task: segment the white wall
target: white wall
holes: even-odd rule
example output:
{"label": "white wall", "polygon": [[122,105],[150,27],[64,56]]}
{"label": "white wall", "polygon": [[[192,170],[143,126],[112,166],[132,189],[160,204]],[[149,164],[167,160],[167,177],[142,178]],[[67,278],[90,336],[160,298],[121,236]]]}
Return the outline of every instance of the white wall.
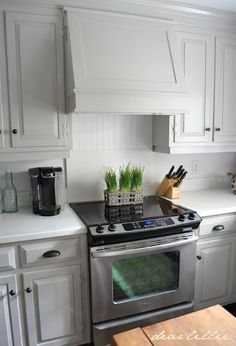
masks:
{"label": "white wall", "polygon": [[[103,198],[104,183],[102,178],[104,167],[110,166],[118,170],[119,166],[129,162],[145,166],[145,170],[144,189],[146,194],[153,194],[159,182],[169,169],[172,164],[177,166],[183,164],[187,171],[189,172],[183,186],[183,190],[190,190],[227,187],[229,183],[225,174],[229,171],[236,171],[236,153],[193,154],[175,155],[163,154],[152,152],[152,116],[140,115],[84,114],[84,115],[73,115],[73,150],[70,157],[67,161],[68,187],[68,198],[70,202],[96,200]],[[198,173],[192,173],[192,160],[198,161]]]}
{"label": "white wall", "polygon": [[16,185],[18,200],[18,204],[20,207],[23,206],[31,205],[31,192],[30,181],[28,173],[28,169],[33,167],[48,166],[59,166],[64,167],[64,161],[59,159],[54,160],[42,161],[28,161],[6,162],[0,162],[0,186],[4,187],[4,171],[8,169],[12,170],[13,174],[13,179],[15,187]]}

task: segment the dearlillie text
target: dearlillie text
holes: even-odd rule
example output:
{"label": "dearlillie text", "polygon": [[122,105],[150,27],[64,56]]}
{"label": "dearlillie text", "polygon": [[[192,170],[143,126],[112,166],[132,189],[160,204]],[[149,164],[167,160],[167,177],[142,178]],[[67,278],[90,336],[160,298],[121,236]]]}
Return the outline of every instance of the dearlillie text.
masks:
{"label": "dearlillie text", "polygon": [[216,340],[220,341],[225,340],[230,340],[229,336],[225,334],[220,334],[217,330],[213,331],[209,330],[210,331],[205,331],[199,332],[195,330],[193,331],[189,334],[185,335],[181,334],[177,335],[170,334],[168,335],[164,330],[157,334],[156,334],[151,337],[151,341],[158,340]]}

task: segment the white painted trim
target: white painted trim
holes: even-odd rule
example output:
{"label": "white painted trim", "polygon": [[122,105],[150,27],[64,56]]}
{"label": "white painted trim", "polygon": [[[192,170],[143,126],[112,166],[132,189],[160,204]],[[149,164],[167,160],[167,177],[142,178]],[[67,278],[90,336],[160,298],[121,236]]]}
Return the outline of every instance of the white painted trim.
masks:
{"label": "white painted trim", "polygon": [[41,152],[43,151],[37,151],[33,152],[33,149],[30,153],[28,148],[28,151],[24,152],[23,151],[19,152],[13,151],[0,152],[0,162],[3,161],[14,161],[35,160],[49,160],[59,158],[67,158],[71,155],[69,150],[59,150],[51,151],[47,151]]}
{"label": "white painted trim", "polygon": [[190,20],[189,23],[193,25],[193,20],[198,20],[202,24],[201,20],[206,20],[205,25],[210,25],[213,23],[220,25],[236,27],[236,13],[200,6],[189,5],[181,3],[177,1],[167,0],[153,1],[155,0],[86,0],[9,0],[1,0],[1,7],[17,6],[26,6],[37,7],[42,9],[46,7],[49,8],[55,8],[72,7],[84,9],[90,9],[115,12],[141,15],[154,17],[167,16],[169,19],[170,15],[174,18],[179,16],[183,22]]}
{"label": "white painted trim", "polygon": [[211,145],[207,146],[189,146],[186,142],[186,146],[180,147],[167,147],[153,146],[153,151],[161,153],[174,154],[185,154],[204,153],[215,153],[226,152],[224,153],[236,152],[236,147],[235,145],[229,146],[231,145],[219,146],[215,146]]}

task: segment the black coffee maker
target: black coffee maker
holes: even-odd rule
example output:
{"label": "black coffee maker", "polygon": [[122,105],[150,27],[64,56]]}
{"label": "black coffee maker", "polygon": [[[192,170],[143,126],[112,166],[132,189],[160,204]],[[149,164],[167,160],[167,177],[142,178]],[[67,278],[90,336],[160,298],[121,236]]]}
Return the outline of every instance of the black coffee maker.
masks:
{"label": "black coffee maker", "polygon": [[38,214],[45,216],[51,216],[59,214],[63,207],[63,171],[61,167],[37,167],[35,168],[31,168],[28,170],[29,172],[31,183],[32,193],[32,197],[33,213]]}

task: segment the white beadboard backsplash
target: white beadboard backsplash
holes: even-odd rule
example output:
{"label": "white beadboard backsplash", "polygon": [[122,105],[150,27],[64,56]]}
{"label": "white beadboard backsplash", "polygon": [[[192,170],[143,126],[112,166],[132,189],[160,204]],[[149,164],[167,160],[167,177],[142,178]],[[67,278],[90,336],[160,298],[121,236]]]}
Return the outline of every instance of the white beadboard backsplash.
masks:
{"label": "white beadboard backsplash", "polygon": [[[120,165],[130,162],[145,166],[145,171],[144,184],[145,194],[153,194],[159,182],[169,169],[172,164],[177,166],[183,164],[189,173],[186,178],[183,186],[183,190],[193,190],[213,188],[221,188],[230,186],[229,182],[225,174],[229,171],[236,171],[236,153],[192,154],[171,155],[152,152],[152,116],[148,115],[135,115],[93,114],[73,115],[73,149],[70,157],[67,161],[68,189],[68,198],[70,202],[96,200],[103,199],[103,191],[105,187],[102,176],[103,176],[104,167],[110,166],[118,170]],[[192,160],[198,160],[198,173],[192,174]]]}
{"label": "white beadboard backsplash", "polygon": [[72,119],[73,133],[73,151],[111,151],[116,150],[151,150],[152,146],[152,136],[149,135],[152,133],[152,116],[143,115],[109,114],[81,114],[79,115],[73,115]]}
{"label": "white beadboard backsplash", "polygon": [[[18,193],[19,206],[31,205],[31,191],[28,171],[29,167],[48,166],[62,166],[67,174],[68,194],[68,200],[72,202],[81,201],[97,200],[103,198],[104,183],[102,178],[104,167],[111,166],[118,170],[120,165],[130,162],[145,166],[144,187],[146,195],[154,193],[157,185],[172,164],[178,165],[183,164],[189,172],[183,186],[183,190],[191,190],[226,187],[230,185],[225,173],[229,171],[236,172],[236,153],[228,153],[171,155],[152,152],[152,116],[144,115],[87,114],[85,115],[73,116],[73,149],[68,160],[27,161],[9,162],[0,162],[0,186],[4,186],[3,175],[5,170],[10,168],[13,172],[13,177]],[[198,174],[191,174],[191,168],[193,159],[198,161]]]}

